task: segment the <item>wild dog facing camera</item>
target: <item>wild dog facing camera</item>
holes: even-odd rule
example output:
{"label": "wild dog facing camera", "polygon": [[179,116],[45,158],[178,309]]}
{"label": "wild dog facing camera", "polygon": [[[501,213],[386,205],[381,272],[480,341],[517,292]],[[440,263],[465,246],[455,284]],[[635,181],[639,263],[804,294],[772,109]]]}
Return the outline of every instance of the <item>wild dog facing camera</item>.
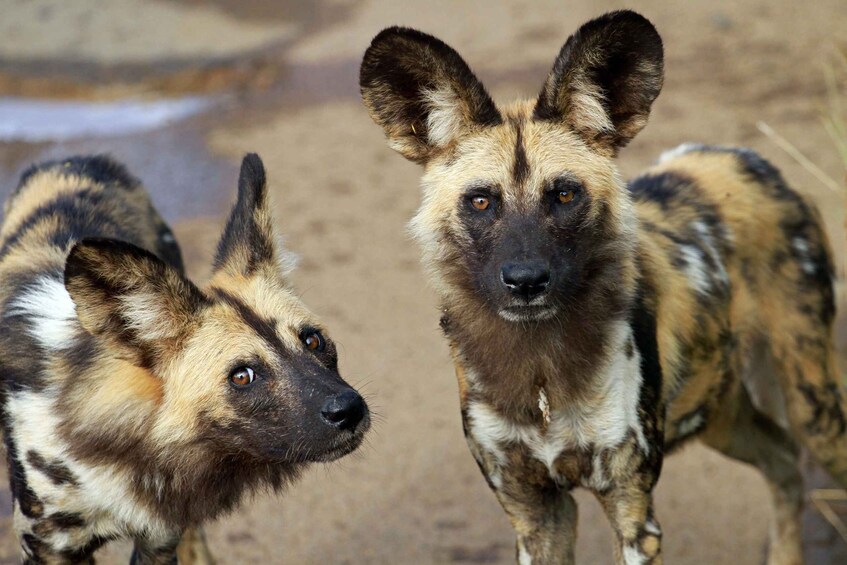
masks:
{"label": "wild dog facing camera", "polygon": [[[639,14],[622,9],[586,22],[564,43],[537,98],[497,107],[457,52],[435,37],[407,28],[388,28],[376,36],[364,56],[359,77],[363,101],[395,151],[424,166],[422,203],[411,225],[441,304],[444,328],[456,370],[465,435],[473,456],[515,528],[519,563],[575,563],[577,507],[569,491],[585,487],[597,496],[614,530],[618,563],[661,563],[661,529],[652,500],[665,455],[696,437],[730,457],[758,467],[774,488],[769,563],[802,563],[801,516],[803,493],[796,440],[802,441],[837,482],[847,486],[847,408],[833,343],[833,264],[820,214],[766,161],[750,149],[687,144],[664,154],[656,165],[626,184],[617,172],[614,157],[644,126],[663,82],[663,44],[652,24]],[[790,424],[790,433],[758,409],[753,397],[756,391],[775,391]]]}
{"label": "wild dog facing camera", "polygon": [[234,508],[246,494],[262,488],[279,489],[295,479],[308,463],[334,460],[358,448],[371,424],[367,403],[339,376],[337,348],[325,329],[294,293],[288,276],[293,263],[275,235],[264,166],[257,155],[243,159],[238,185],[238,196],[218,245],[211,280],[201,289],[183,275],[178,250],[161,248],[162,222],[139,183],[118,164],[103,157],[82,157],[33,167],[9,201],[0,249],[0,277],[4,282],[0,366],[4,388],[4,429],[16,507],[16,524],[25,556],[39,562],[62,560],[85,561],[105,540],[125,534],[136,541],[136,563],[169,562],[182,532]]}
{"label": "wild dog facing camera", "polygon": [[663,80],[662,42],[653,26],[639,14],[623,11],[605,15],[582,26],[563,46],[537,99],[498,108],[459,54],[437,38],[409,28],[388,28],[376,36],[364,56],[360,75],[361,95],[373,119],[384,128],[390,146],[407,158],[424,165],[424,200],[410,227],[423,248],[425,264],[431,266],[437,290],[461,300],[466,307],[488,311],[510,322],[540,322],[581,309],[623,276],[632,243],[631,204],[610,158],[643,128]]}

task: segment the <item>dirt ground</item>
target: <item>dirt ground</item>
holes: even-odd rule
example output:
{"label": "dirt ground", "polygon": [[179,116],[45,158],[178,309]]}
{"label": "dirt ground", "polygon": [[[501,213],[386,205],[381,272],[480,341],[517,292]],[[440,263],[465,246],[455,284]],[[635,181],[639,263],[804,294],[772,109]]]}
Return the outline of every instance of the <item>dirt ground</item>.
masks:
{"label": "dirt ground", "polygon": [[[289,247],[303,257],[294,280],[305,301],[326,323],[340,347],[342,375],[365,392],[378,417],[367,444],[355,455],[336,464],[316,467],[283,497],[261,495],[207,528],[212,548],[221,563],[513,563],[513,532],[464,445],[451,362],[438,328],[439,311],[404,227],[417,206],[419,169],[389,150],[358,99],[357,64],[371,37],[386,25],[405,24],[434,33],[458,49],[499,101],[536,94],[560,46],[580,23],[609,9],[631,7],[651,18],[665,40],[667,81],[646,129],[622,154],[619,165],[627,177],[653,161],[662,150],[686,141],[749,145],[780,166],[790,183],[812,195],[823,209],[843,272],[844,195],[831,192],[760,133],[755,124],[764,120],[833,177],[844,179],[844,168],[819,119],[825,90],[823,70],[837,46],[847,46],[847,3],[842,0],[714,2],[621,2],[574,0],[567,2],[418,2],[229,0],[161,2],[80,0],[75,2],[4,2],[0,7],[0,96],[109,101],[131,96],[149,100],[192,94],[211,100],[212,110],[153,130],[26,141],[12,133],[0,142],[0,196],[5,197],[23,168],[34,160],[83,152],[112,152],[144,180],[163,214],[173,223],[192,275],[199,281],[207,275],[213,246],[234,193],[238,160],[247,151],[259,151],[268,168],[278,222]],[[765,484],[756,472],[695,444],[667,460],[657,492],[657,514],[664,527],[666,563],[758,565],[764,557],[769,509]],[[597,503],[580,492],[579,562],[610,563],[612,537]],[[847,563],[847,547],[814,511],[806,513],[809,563]],[[0,563],[17,562],[8,490],[0,491]],[[119,543],[102,551],[101,563],[126,563],[128,545]],[[809,484],[821,484],[821,476],[812,469]]]}

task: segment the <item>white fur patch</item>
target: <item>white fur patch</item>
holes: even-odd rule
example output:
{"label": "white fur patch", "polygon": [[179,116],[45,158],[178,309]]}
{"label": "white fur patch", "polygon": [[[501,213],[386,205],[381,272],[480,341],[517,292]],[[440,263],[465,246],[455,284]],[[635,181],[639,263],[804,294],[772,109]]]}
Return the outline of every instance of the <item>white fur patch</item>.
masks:
{"label": "white fur patch", "polygon": [[295,253],[286,249],[284,238],[280,235],[276,233],[276,247],[275,245],[278,266],[283,276],[287,276],[295,270],[299,260],[299,256]]}
{"label": "white fur patch", "polygon": [[456,93],[449,89],[429,90],[423,92],[424,100],[430,110],[427,119],[427,134],[429,142],[438,147],[445,147],[460,136],[463,125],[462,104]]}
{"label": "white fur patch", "polygon": [[[552,478],[556,480],[555,463],[564,449],[593,447],[598,450],[616,447],[625,439],[630,430],[634,430],[640,447],[646,451],[648,447],[638,416],[638,405],[641,383],[640,356],[636,350],[629,359],[626,354],[627,345],[631,339],[631,329],[627,323],[621,321],[614,331],[614,348],[606,367],[596,375],[596,390],[591,401],[578,403],[562,408],[551,407],[549,423],[544,431],[538,426],[518,425],[502,417],[487,405],[478,402],[468,405],[468,418],[471,435],[483,450],[492,455],[501,466],[507,464],[505,450],[511,444],[525,444],[536,458],[546,465]],[[599,474],[591,478],[605,484],[605,478]]]}
{"label": "white fur patch", "polygon": [[704,261],[703,252],[697,247],[693,245],[683,244],[678,246],[679,252],[685,263],[684,270],[689,282],[690,286],[700,294],[709,294],[712,289],[712,282]]}
{"label": "white fur patch", "polygon": [[688,153],[700,150],[704,147],[702,144],[691,142],[686,142],[672,149],[662,152],[657,162],[661,164],[669,161]]}
{"label": "white fur patch", "polygon": [[32,324],[31,334],[43,347],[53,350],[63,349],[72,346],[74,331],[77,326],[75,306],[63,283],[56,279],[44,275],[26,292],[13,301],[4,317],[20,316],[28,319]]}
{"label": "white fur patch", "polygon": [[519,537],[517,544],[518,550],[518,565],[532,565],[532,557],[526,549],[522,541]]}
{"label": "white fur patch", "polygon": [[570,103],[571,113],[570,119],[578,128],[601,132],[614,131],[614,127],[604,105],[605,98],[599,88],[591,81],[576,81],[576,88],[572,94]]}
{"label": "white fur patch", "polygon": [[499,310],[498,315],[502,318],[510,322],[516,323],[525,322],[535,322],[547,320],[554,317],[557,314],[555,308],[550,307],[546,308],[534,308],[530,310],[513,309],[505,308]]}
{"label": "white fur patch", "polygon": [[[150,530],[151,535],[165,536],[169,529],[135,500],[128,488],[129,481],[125,474],[114,467],[105,465],[91,466],[76,461],[69,455],[69,451],[56,432],[59,426],[55,404],[58,394],[50,389],[40,392],[23,391],[10,394],[6,406],[10,424],[9,429],[14,440],[20,461],[25,470],[28,484],[45,506],[45,514],[57,512],[80,513],[86,519],[86,533],[102,536],[124,535],[132,531]],[[26,453],[33,451],[49,461],[58,460],[73,473],[78,485],[56,484],[29,464]],[[62,539],[56,538],[53,542],[62,544]]]}
{"label": "white fur patch", "polygon": [[649,562],[648,556],[644,555],[638,547],[628,545],[623,547],[622,555],[624,565],[643,565]]}
{"label": "white fur patch", "polygon": [[703,415],[699,413],[696,413],[683,419],[677,424],[677,432],[680,437],[684,437],[689,435],[701,427],[705,423]]}
{"label": "white fur patch", "polygon": [[816,272],[817,268],[809,253],[810,248],[808,241],[801,237],[797,236],[792,239],[792,246],[797,254],[801,268],[805,274],[812,275]]}

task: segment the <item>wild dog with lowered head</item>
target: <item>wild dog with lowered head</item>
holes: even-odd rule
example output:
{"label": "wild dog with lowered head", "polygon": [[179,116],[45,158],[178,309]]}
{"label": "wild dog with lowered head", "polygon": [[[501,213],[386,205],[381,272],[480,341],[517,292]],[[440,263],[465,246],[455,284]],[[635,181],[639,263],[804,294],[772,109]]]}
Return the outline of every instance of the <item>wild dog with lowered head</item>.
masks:
{"label": "wild dog with lowered head", "polygon": [[220,241],[210,282],[201,290],[184,276],[178,246],[140,184],[122,166],[102,156],[74,158],[32,167],[7,203],[0,238],[0,295],[3,323],[0,327],[0,373],[3,385],[3,423],[17,531],[27,563],[72,563],[93,561],[94,550],[113,538],[128,537],[135,541],[133,563],[172,563],[181,533],[234,508],[244,495],[262,488],[281,489],[311,462],[335,460],[357,448],[371,421],[365,401],[338,375],[336,347],[292,290],[288,277],[290,258],[279,246],[273,226],[264,168],[258,156],[249,154],[242,163],[236,202]]}
{"label": "wild dog with lowered head", "polygon": [[[436,38],[408,28],[388,28],[376,36],[364,57],[359,78],[364,102],[396,151],[424,166],[422,204],[411,225],[444,311],[442,326],[454,354],[465,433],[472,453],[516,530],[519,563],[572,563],[577,510],[570,491],[580,485],[597,495],[617,536],[616,557],[622,563],[658,563],[661,559],[661,531],[651,500],[665,454],[696,437],[731,457],[758,466],[771,487],[776,508],[769,563],[802,562],[799,518],[803,497],[794,438],[801,439],[838,482],[847,485],[847,445],[844,404],[831,338],[834,309],[831,259],[816,210],[788,186],[774,168],[750,150],[685,145],[626,186],[620,179],[613,158],[644,126],[663,81],[663,46],[655,28],[639,14],[620,10],[584,24],[563,46],[537,100],[497,107],[458,53]],[[756,407],[757,393],[780,387],[792,434]]]}

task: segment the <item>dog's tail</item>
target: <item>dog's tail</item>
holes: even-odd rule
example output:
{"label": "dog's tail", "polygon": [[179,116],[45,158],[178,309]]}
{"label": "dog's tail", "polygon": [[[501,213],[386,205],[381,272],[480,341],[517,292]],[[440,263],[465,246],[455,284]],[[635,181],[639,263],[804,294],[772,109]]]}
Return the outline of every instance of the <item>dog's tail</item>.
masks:
{"label": "dog's tail", "polygon": [[798,338],[792,347],[775,353],[777,364],[781,365],[780,382],[785,397],[788,419],[795,436],[808,448],[813,456],[843,488],[847,488],[847,395],[837,365],[836,355],[829,339],[823,339],[814,347],[804,347]]}

